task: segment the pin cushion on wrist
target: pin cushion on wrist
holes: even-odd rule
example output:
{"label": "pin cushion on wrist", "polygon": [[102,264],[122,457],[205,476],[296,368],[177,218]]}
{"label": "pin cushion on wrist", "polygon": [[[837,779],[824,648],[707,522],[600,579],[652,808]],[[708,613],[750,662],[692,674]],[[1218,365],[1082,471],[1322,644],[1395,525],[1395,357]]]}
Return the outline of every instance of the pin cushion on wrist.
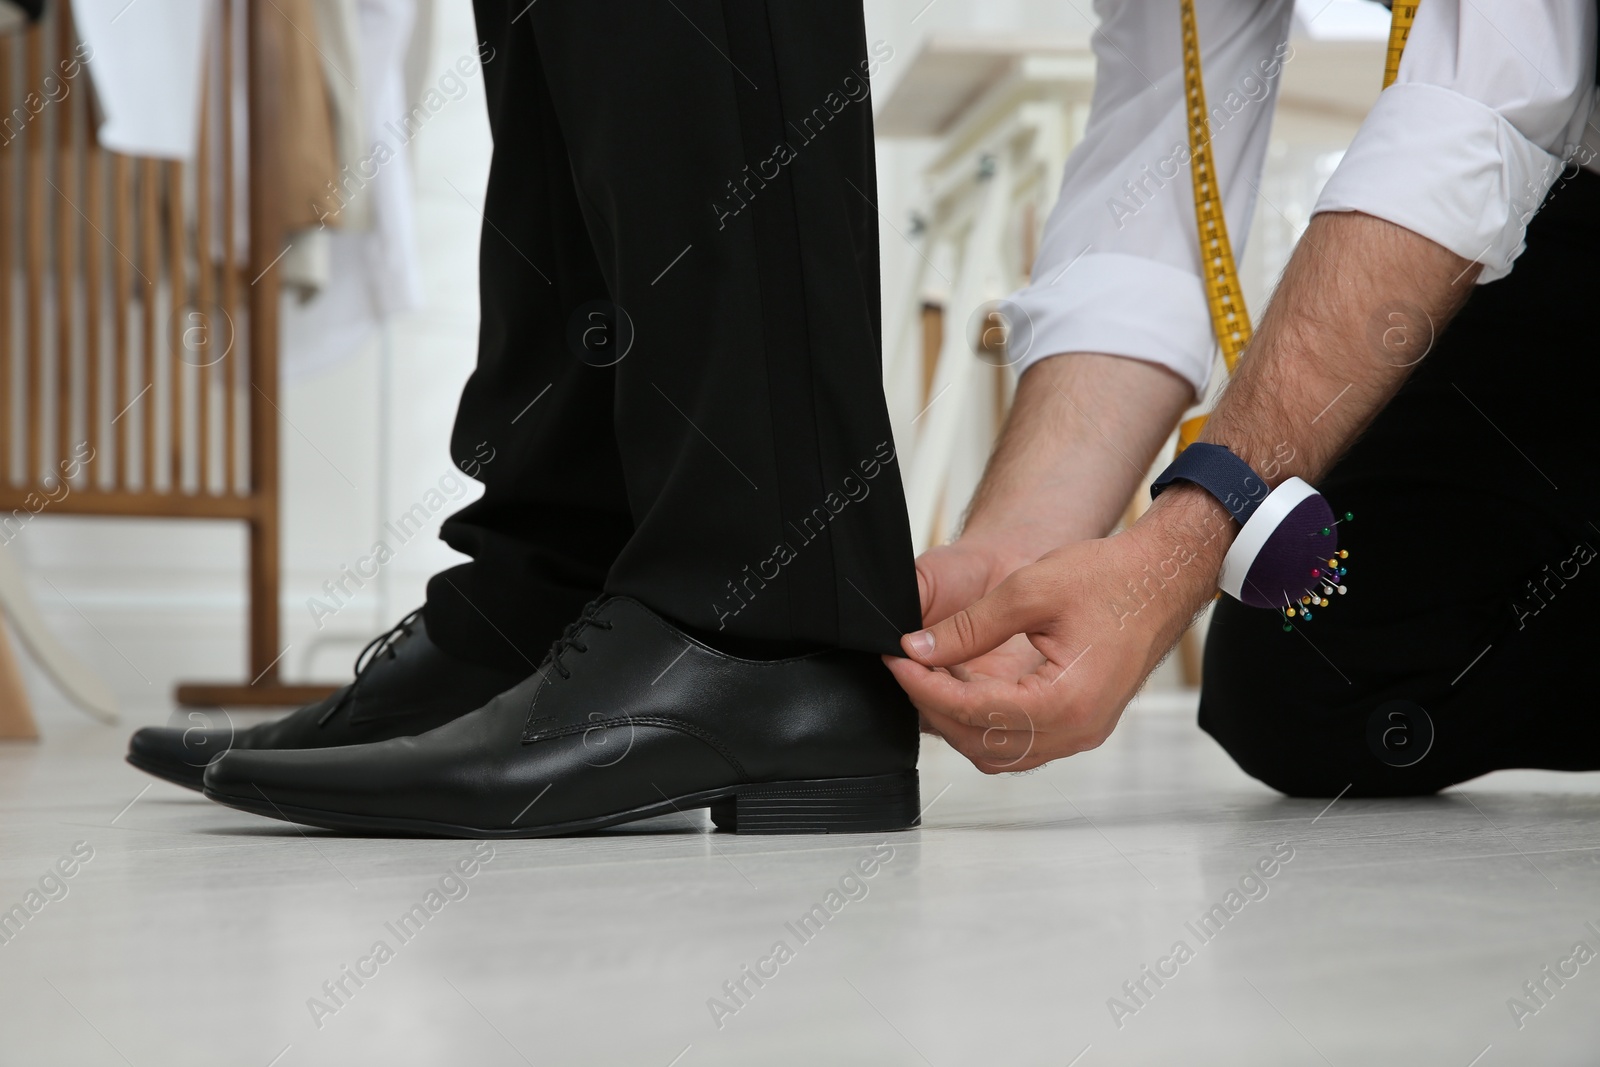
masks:
{"label": "pin cushion on wrist", "polygon": [[1220,590],[1249,606],[1277,610],[1284,618],[1284,630],[1291,630],[1295,621],[1312,622],[1315,609],[1327,607],[1331,596],[1345,594],[1348,550],[1339,548],[1337,526],[1354,518],[1349,511],[1338,516],[1324,497],[1302,479],[1291,477],[1269,492],[1264,479],[1225,446],[1199,442],[1187,446],[1151,485],[1152,499],[1178,481],[1190,481],[1217,499],[1242,526],[1224,559],[1218,582]]}

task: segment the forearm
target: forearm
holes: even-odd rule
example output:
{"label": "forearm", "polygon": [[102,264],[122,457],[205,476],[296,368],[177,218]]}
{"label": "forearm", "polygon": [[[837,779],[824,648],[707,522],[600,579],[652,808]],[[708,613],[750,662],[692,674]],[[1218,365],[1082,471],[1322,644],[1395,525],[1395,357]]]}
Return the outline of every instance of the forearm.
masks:
{"label": "forearm", "polygon": [[1005,546],[1019,559],[1031,560],[1064,542],[1103,537],[1116,525],[1134,491],[1193,395],[1191,384],[1164,368],[1138,360],[1097,354],[1070,354],[1035,363],[1020,379],[1013,407],[971,504],[962,535]]}
{"label": "forearm", "polygon": [[[1033,364],[1020,378],[1015,404],[969,510],[962,540],[979,541],[1013,561],[1028,562],[1062,543],[1103,537],[1113,529],[1181,414],[1210,378],[1211,348],[1207,305],[1196,275],[1186,102],[1177,76],[1153,79],[1147,72],[1177,73],[1182,57],[1179,21],[1168,7],[1128,0],[1095,5],[1103,18],[1093,40],[1098,78],[1088,127],[1064,170],[1059,198],[1046,221],[1030,285],[1012,297],[1034,336],[1030,355],[1062,352]],[[1205,70],[1214,85],[1237,87],[1248,104],[1230,111],[1228,134],[1212,144],[1225,212],[1235,241],[1245,245],[1268,140],[1278,80],[1294,53],[1287,40],[1294,7],[1292,0],[1199,5],[1199,36],[1208,43]]]}
{"label": "forearm", "polygon": [[1296,250],[1250,350],[1207,423],[1202,440],[1223,444],[1250,461],[1272,455],[1281,443],[1292,449],[1292,457],[1261,471],[1272,486],[1294,475],[1315,483],[1390,400],[1470,294],[1479,266],[1402,227],[1357,212],[1316,215]]}
{"label": "forearm", "polygon": [[[1357,212],[1315,215],[1294,253],[1250,347],[1207,424],[1200,440],[1225,445],[1255,468],[1271,487],[1295,475],[1315,485],[1393,396],[1471,292],[1479,266],[1402,227]],[[1161,495],[1136,526],[1157,545],[1176,539],[1194,541],[1200,515],[1226,512],[1200,490],[1184,485]],[[1229,519],[1226,535],[1205,541],[1185,587],[1195,610],[1210,596],[1236,527]]]}

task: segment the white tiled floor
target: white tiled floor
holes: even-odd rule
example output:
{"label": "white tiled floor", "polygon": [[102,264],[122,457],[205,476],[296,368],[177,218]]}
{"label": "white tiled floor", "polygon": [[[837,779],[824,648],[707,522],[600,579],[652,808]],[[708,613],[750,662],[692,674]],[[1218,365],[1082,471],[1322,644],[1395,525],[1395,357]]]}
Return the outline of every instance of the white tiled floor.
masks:
{"label": "white tiled floor", "polygon": [[[94,855],[0,952],[0,1064],[28,1065],[619,1064],[1102,1064],[1594,1064],[1600,1061],[1600,961],[1580,967],[1519,1030],[1506,1001],[1582,942],[1599,951],[1600,861],[1600,776],[1506,772],[1433,800],[1320,802],[1283,799],[1244,777],[1192,723],[1192,708],[1137,707],[1103,749],[1025,776],[984,778],[938,744],[925,745],[923,829],[870,838],[736,838],[683,819],[585,838],[504,843],[408,943],[387,927],[424,898],[472,842],[351,839],[257,819],[149,779],[119,762],[125,733],[56,717],[43,744],[0,746],[0,908],[10,908],[81,841]],[[1274,847],[1291,856],[1208,944],[1189,929]],[[873,850],[889,857],[808,943],[788,929]],[[1194,953],[1118,1027],[1107,1001],[1164,958],[1181,939]],[[794,954],[739,1006],[721,989],[783,940]],[[384,941],[394,952],[371,976],[336,1003],[321,991]],[[707,1002],[715,996],[737,1010],[716,1024]],[[337,1009],[312,1018],[311,997]]]}

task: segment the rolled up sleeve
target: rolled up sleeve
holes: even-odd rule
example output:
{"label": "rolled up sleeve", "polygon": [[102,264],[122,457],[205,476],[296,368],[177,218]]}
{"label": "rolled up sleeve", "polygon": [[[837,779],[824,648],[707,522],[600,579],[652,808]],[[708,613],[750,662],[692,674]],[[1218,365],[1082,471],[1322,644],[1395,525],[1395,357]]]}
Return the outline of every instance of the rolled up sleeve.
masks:
{"label": "rolled up sleeve", "polygon": [[[1177,6],[1142,0],[1098,0],[1101,25],[1092,42],[1097,62],[1096,84],[1084,137],[1068,159],[1057,201],[1045,225],[1030,284],[1010,298],[1027,317],[1032,336],[1028,351],[1017,363],[1019,373],[1046,357],[1087,351],[1133,358],[1167,367],[1204,393],[1213,367],[1215,343],[1202,280],[1188,145]],[[1287,39],[1293,0],[1217,0],[1196,6],[1214,156],[1231,241],[1240,249],[1247,239],[1281,71],[1292,55]]]}
{"label": "rolled up sleeve", "polygon": [[1522,249],[1526,226],[1569,159],[1583,151],[1584,129],[1594,103],[1596,15],[1593,0],[1547,0],[1539,5],[1511,0],[1425,0],[1419,7],[1396,82],[1380,96],[1318,200],[1316,212],[1358,211],[1396,223],[1484,266],[1480,283],[1505,276]]}

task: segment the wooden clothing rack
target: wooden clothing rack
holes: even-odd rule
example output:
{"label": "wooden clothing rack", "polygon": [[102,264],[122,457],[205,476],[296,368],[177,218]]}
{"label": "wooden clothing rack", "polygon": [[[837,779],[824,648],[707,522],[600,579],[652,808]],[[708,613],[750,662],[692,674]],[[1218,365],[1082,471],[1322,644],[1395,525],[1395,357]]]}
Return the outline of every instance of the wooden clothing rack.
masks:
{"label": "wooden clothing rack", "polygon": [[[191,706],[290,706],[319,698],[329,687],[280,683],[280,492],[278,410],[279,283],[275,266],[285,246],[278,166],[283,142],[283,55],[294,28],[271,0],[219,4],[220,26],[211,28],[198,151],[193,164],[121,155],[96,144],[94,96],[87,68],[76,60],[78,46],[68,0],[54,0],[44,22],[0,42],[0,278],[0,528],[10,519],[7,541],[36,513],[239,520],[248,525],[248,681],[237,684],[182,684],[175,690],[178,703]],[[248,119],[247,192],[236,196],[235,118],[240,92]],[[239,233],[247,233],[248,254],[241,262]]]}

